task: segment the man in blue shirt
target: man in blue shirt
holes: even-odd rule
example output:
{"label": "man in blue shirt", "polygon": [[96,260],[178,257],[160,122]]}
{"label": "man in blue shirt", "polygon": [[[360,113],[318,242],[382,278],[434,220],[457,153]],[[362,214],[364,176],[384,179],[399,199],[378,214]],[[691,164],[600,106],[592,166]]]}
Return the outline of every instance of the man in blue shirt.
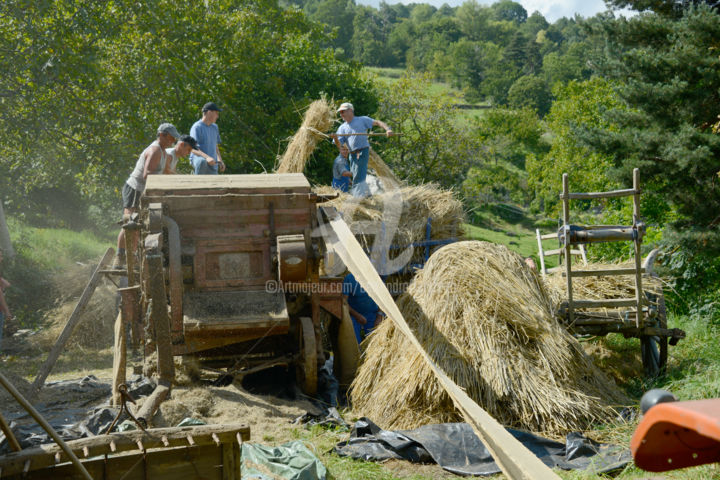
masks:
{"label": "man in blue shirt", "polygon": [[369,143],[367,133],[374,126],[379,126],[386,130],[386,136],[392,136],[393,132],[388,125],[381,121],[365,116],[355,116],[353,104],[345,102],[340,105],[338,111],[344,122],[338,129],[337,133],[332,135],[338,148],[345,144],[350,152],[349,156],[350,168],[353,178],[352,195],[356,197],[365,197],[370,194],[366,179],[369,156]]}
{"label": "man in blue shirt", "polygon": [[219,116],[220,108],[213,102],[209,102],[204,105],[202,109],[202,118],[193,124],[190,131],[190,135],[197,140],[199,150],[203,152],[206,156],[201,156],[191,152],[189,159],[195,174],[216,174],[225,170],[225,165],[222,161],[219,149],[220,140],[219,129],[216,123]]}
{"label": "man in blue shirt", "polygon": [[344,277],[343,284],[343,294],[348,304],[358,345],[375,327],[377,327],[384,316],[378,306],[360,284],[358,283],[353,274],[350,273]]}
{"label": "man in blue shirt", "polygon": [[332,187],[343,192],[348,192],[350,187],[350,178],[352,174],[348,168],[347,159],[349,152],[348,148],[344,145],[342,145],[339,154],[334,161],[333,168],[333,172]]}

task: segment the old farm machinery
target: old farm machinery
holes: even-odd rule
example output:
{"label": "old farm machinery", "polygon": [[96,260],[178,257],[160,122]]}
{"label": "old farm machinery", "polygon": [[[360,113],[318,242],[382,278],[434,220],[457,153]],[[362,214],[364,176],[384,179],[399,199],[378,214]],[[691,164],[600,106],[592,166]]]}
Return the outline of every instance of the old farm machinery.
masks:
{"label": "old farm machinery", "polygon": [[[312,233],[324,221],[317,205],[324,198],[311,192],[309,184],[303,174],[267,174],[261,175],[189,176],[149,176],[138,218],[124,227],[140,231],[140,267],[137,272],[130,259],[127,270],[129,287],[122,289],[121,323],[131,325],[133,343],[144,345],[146,358],[157,350],[157,366],[160,385],[139,416],[149,416],[166,395],[174,373],[174,357],[192,357],[213,368],[222,368],[239,375],[281,365],[294,369],[298,385],[306,394],[316,394],[318,368],[324,361],[320,320],[321,309],[328,312],[337,324],[331,329],[336,361],[345,372],[352,371],[357,357],[357,348],[347,312],[342,300],[342,278],[321,276],[320,269],[325,248],[321,236]],[[124,381],[125,361],[123,327],[116,329],[116,349],[115,388]]]}
{"label": "old farm machinery", "polygon": [[[642,276],[651,274],[654,254],[649,255],[644,265],[641,259],[641,247],[646,227],[640,216],[640,188],[639,169],[633,171],[633,188],[606,192],[578,193],[570,192],[568,174],[563,174],[563,190],[560,196],[563,207],[563,219],[557,234],[541,236],[538,231],[538,241],[542,274],[548,273],[545,264],[545,255],[560,254],[562,265],[553,269],[556,274],[561,273],[566,283],[567,300],[563,302],[557,312],[558,319],[572,332],[579,335],[606,335],[610,333],[620,333],[627,338],[634,337],[640,339],[642,363],[646,376],[656,376],[665,370],[668,344],[674,345],[686,335],[681,329],[668,329],[664,297],[661,289],[644,289]],[[596,200],[622,197],[632,197],[633,212],[631,225],[578,225],[570,223],[570,200]],[[635,296],[630,297],[594,299],[577,298],[574,292],[574,283],[581,277],[608,277],[613,276],[629,276],[633,278]],[[619,266],[611,268],[588,268],[585,258],[585,246],[594,242],[632,242],[633,248],[633,258],[631,266]],[[558,238],[557,250],[543,251],[542,240],[549,237]],[[573,255],[582,257],[584,268],[574,268],[572,260]]]}

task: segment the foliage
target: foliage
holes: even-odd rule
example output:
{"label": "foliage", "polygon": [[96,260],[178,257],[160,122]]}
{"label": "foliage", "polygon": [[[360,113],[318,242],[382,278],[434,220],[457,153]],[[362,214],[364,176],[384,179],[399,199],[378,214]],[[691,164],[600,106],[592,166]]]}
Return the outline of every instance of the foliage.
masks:
{"label": "foliage", "polygon": [[[536,155],[529,157],[527,167],[530,185],[534,186],[535,207],[552,216],[558,216],[558,195],[562,188],[562,175],[567,172],[570,176],[571,191],[600,191],[616,189],[620,184],[606,176],[607,170],[613,166],[612,156],[596,153],[577,140],[577,130],[586,127],[594,127],[599,125],[610,131],[617,127],[604,118],[603,113],[611,108],[620,109],[625,108],[615,93],[610,83],[598,77],[583,82],[571,81],[566,86],[558,85],[554,91],[556,99],[545,120],[549,131],[551,147],[546,156]],[[605,207],[612,208],[613,202],[606,202]]]}
{"label": "foliage", "polygon": [[68,217],[81,219],[89,199],[106,207],[118,202],[120,186],[143,148],[152,141],[158,124],[169,120],[185,133],[199,116],[199,106],[211,99],[224,107],[219,124],[223,143],[221,149],[230,172],[255,172],[273,168],[278,151],[278,142],[292,134],[299,124],[297,112],[323,92],[334,98],[349,98],[373,113],[377,104],[370,84],[361,78],[359,66],[339,62],[332,51],[321,48],[328,40],[320,26],[312,23],[296,8],[281,9],[274,0],[254,0],[240,5],[230,0],[212,2],[212,9],[197,1],[188,5],[162,0],[142,3],[123,1],[105,3],[58,0],[50,2],[5,1],[0,9],[5,27],[0,32],[0,89],[3,112],[0,123],[5,134],[0,169],[0,191],[9,198],[8,209],[12,214],[51,209],[43,217],[46,222],[68,211],[77,213]]}
{"label": "foliage", "polygon": [[376,147],[383,159],[402,177],[412,183],[436,182],[445,187],[457,186],[462,183],[469,164],[474,157],[477,146],[471,137],[467,127],[457,124],[454,120],[453,99],[443,93],[436,95],[428,93],[430,78],[426,75],[422,76],[409,74],[391,86],[380,88],[381,105],[377,116],[403,135],[392,139],[385,140],[382,147]]}
{"label": "foliage", "polygon": [[[605,113],[603,123],[596,126],[588,125],[580,132],[582,141],[597,152],[610,157],[617,168],[609,172],[616,179],[629,176],[631,168],[640,167],[649,189],[665,196],[681,215],[676,226],[683,228],[690,226],[715,228],[720,220],[720,188],[716,175],[720,167],[720,137],[710,129],[717,117],[720,103],[720,59],[716,51],[720,48],[720,15],[706,6],[686,9],[682,17],[677,19],[651,14],[605,22],[602,27],[610,48],[604,62],[599,64],[600,71],[606,76],[618,80],[629,79],[618,84],[618,96],[633,109],[609,108]],[[610,121],[617,127],[609,131],[604,127]]]}
{"label": "foliage", "polygon": [[546,82],[540,77],[533,75],[527,75],[521,77],[513,83],[508,92],[508,103],[510,107],[519,109],[527,107],[535,111],[541,117],[545,116],[549,110],[552,102],[552,94]]}
{"label": "foliage", "polygon": [[531,109],[494,109],[474,122],[473,126],[477,140],[480,146],[477,157],[463,184],[462,192],[468,208],[477,209],[493,203],[513,203],[526,206],[530,200],[525,167],[526,158],[530,155],[543,155],[547,148],[541,138],[542,130],[538,116]]}

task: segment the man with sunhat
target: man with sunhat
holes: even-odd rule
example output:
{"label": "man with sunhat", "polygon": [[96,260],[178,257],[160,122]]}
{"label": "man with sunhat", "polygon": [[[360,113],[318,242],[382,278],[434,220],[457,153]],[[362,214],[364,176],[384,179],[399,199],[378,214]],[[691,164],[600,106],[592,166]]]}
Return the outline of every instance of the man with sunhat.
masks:
{"label": "man with sunhat", "polygon": [[367,134],[373,126],[380,126],[385,130],[388,137],[393,135],[392,129],[382,121],[365,116],[355,116],[353,104],[345,102],[337,110],[344,122],[332,136],[336,145],[340,150],[343,145],[347,146],[349,153],[350,170],[352,174],[353,184],[351,192],[354,197],[367,197],[370,193],[366,180],[369,155],[369,143]]}
{"label": "man with sunhat", "polygon": [[193,167],[195,174],[216,174],[225,170],[225,165],[222,161],[219,149],[220,140],[219,129],[216,123],[219,116],[220,108],[213,102],[207,102],[202,109],[202,118],[193,124],[190,131],[190,135],[197,140],[199,148],[206,156],[197,155],[194,153],[190,153],[190,162]]}
{"label": "man with sunhat", "polygon": [[[165,168],[168,157],[165,149],[175,144],[180,135],[175,126],[169,123],[162,123],[157,130],[157,138],[140,155],[133,170],[122,189],[123,211],[123,219],[127,218],[138,209],[141,195],[144,191],[147,175],[162,174]],[[113,268],[122,268],[125,263],[125,235],[122,228],[118,236],[117,251],[113,264]]]}

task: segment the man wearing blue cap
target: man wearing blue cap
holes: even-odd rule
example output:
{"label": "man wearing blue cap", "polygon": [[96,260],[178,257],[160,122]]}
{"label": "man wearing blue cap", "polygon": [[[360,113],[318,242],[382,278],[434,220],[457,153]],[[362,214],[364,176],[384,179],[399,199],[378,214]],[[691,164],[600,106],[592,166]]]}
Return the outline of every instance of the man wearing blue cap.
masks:
{"label": "man wearing blue cap", "polygon": [[205,156],[201,156],[194,153],[190,153],[190,162],[194,170],[194,174],[211,174],[215,175],[225,170],[225,165],[222,161],[219,149],[219,145],[221,141],[219,133],[219,128],[216,123],[219,116],[220,108],[213,102],[207,102],[202,109],[202,118],[193,124],[190,131],[190,135],[197,140],[199,150],[205,154]]}
{"label": "man wearing blue cap", "polygon": [[344,122],[332,136],[336,145],[340,149],[342,145],[346,145],[350,152],[348,158],[352,175],[352,187],[351,192],[354,197],[365,197],[370,194],[366,179],[369,156],[369,143],[367,133],[374,126],[379,126],[385,130],[388,137],[393,135],[392,129],[382,121],[365,116],[355,116],[353,104],[343,102],[337,110]]}

